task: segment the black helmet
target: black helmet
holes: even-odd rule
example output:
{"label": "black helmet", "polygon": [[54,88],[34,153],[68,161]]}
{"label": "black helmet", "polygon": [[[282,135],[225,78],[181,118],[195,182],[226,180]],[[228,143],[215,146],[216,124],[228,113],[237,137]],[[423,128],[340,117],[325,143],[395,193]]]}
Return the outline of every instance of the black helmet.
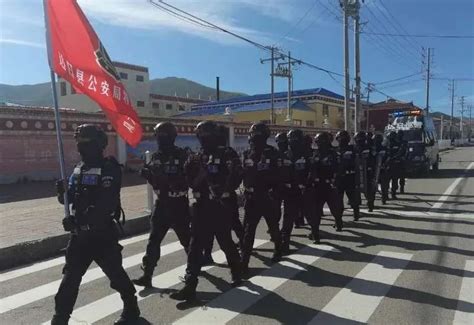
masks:
{"label": "black helmet", "polygon": [[289,142],[300,141],[302,142],[304,138],[304,134],[302,130],[298,129],[290,129],[292,130],[288,131],[287,136]]}
{"label": "black helmet", "polygon": [[358,131],[354,136],[354,140],[357,142],[365,142],[367,138],[367,136],[365,132],[363,131]]}
{"label": "black helmet", "polygon": [[318,149],[319,148],[326,146],[326,147],[330,145],[332,141],[331,140],[330,134],[327,132],[321,132],[316,135],[314,139],[316,144],[318,145]]}
{"label": "black helmet", "polygon": [[226,146],[229,135],[229,129],[227,126],[223,125],[218,125],[219,143],[219,145],[224,146]]}
{"label": "black helmet", "polygon": [[344,141],[348,143],[349,141],[350,143],[350,137],[349,133],[345,130],[340,130],[336,135],[336,139],[340,144],[341,140],[343,143]]}
{"label": "black helmet", "polygon": [[264,123],[263,122],[259,122],[252,125],[249,130],[250,137],[262,137],[266,140],[269,138],[270,134],[270,130],[268,126]]}
{"label": "black helmet", "polygon": [[106,133],[99,127],[95,125],[91,124],[82,124],[76,128],[74,133],[74,137],[77,143],[93,142],[97,143],[100,149],[105,149],[108,143],[108,139]]}
{"label": "black helmet", "polygon": [[372,139],[376,145],[381,145],[383,142],[384,138],[382,134],[381,134],[378,133],[373,135]]}
{"label": "black helmet", "polygon": [[277,143],[286,142],[284,143],[288,142],[287,134],[284,132],[280,132],[276,134],[275,139],[276,143]]}
{"label": "black helmet", "polygon": [[215,136],[219,135],[218,134],[218,127],[216,123],[212,121],[202,121],[197,124],[195,128],[195,132],[198,138],[208,135]]}
{"label": "black helmet", "polygon": [[313,144],[313,139],[310,135],[306,134],[304,137],[305,145],[309,147]]}
{"label": "black helmet", "polygon": [[177,137],[177,132],[176,128],[173,123],[169,122],[159,122],[154,128],[154,135],[157,137],[161,135],[165,135],[173,139],[173,140]]}

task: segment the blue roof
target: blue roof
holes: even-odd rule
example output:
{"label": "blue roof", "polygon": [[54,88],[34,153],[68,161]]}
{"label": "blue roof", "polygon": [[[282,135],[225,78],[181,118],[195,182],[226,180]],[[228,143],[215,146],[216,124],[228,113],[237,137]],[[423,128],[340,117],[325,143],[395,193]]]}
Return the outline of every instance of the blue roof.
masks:
{"label": "blue roof", "polygon": [[[175,116],[179,117],[185,117],[200,116],[215,115],[224,114],[226,106],[220,106],[209,108],[204,108],[195,110],[181,114]],[[232,109],[232,113],[245,112],[249,112],[266,110],[270,110],[270,106],[269,102],[263,102],[254,104],[242,105]],[[312,111],[312,109],[301,100],[293,100],[291,103],[291,109],[295,110],[306,111]],[[287,109],[287,101],[283,102],[274,102],[274,109]]]}
{"label": "blue roof", "polygon": [[[249,96],[243,96],[219,101],[207,102],[202,104],[194,105],[191,110],[199,110],[214,107],[224,106],[222,107],[230,106],[245,102],[266,101],[270,101],[271,97],[271,94],[267,93],[265,94],[260,94]],[[310,89],[296,90],[291,92],[292,98],[303,96],[319,95],[333,98],[343,100],[344,98],[343,96],[335,93],[323,88],[314,88]],[[274,94],[274,100],[283,99],[287,97],[288,92],[278,92]]]}

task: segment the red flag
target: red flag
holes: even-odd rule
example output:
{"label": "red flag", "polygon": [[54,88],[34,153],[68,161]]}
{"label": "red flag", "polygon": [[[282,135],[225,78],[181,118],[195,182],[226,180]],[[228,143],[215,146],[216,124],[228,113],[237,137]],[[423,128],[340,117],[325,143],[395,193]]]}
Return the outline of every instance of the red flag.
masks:
{"label": "red flag", "polygon": [[50,64],[55,72],[64,79],[71,83],[73,87],[89,97],[99,105],[106,114],[118,134],[129,144],[134,147],[140,142],[142,135],[142,128],[137,114],[132,105],[127,92],[118,74],[101,42],[79,6],[75,0],[45,0],[49,38]]}

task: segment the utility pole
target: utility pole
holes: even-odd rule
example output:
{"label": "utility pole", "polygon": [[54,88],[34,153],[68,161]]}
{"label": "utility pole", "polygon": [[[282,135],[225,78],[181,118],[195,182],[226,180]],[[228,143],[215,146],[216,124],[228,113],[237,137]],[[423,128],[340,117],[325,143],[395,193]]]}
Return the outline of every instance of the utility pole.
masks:
{"label": "utility pole", "polygon": [[440,138],[438,139],[442,140],[444,135],[444,116],[442,113],[441,117],[440,126],[440,132],[439,134]]}
{"label": "utility pole", "polygon": [[449,89],[451,92],[451,107],[450,126],[450,133],[449,135],[451,140],[453,137],[453,130],[454,124],[453,126],[454,112],[454,102],[455,86],[455,82],[453,78],[451,81],[451,83]]}
{"label": "utility pole", "polygon": [[275,124],[274,103],[274,78],[275,74],[274,67],[274,62],[283,59],[283,56],[275,56],[275,51],[276,53],[277,48],[273,46],[270,47],[271,53],[271,58],[264,59],[260,59],[261,64],[262,64],[269,61],[271,62],[271,69],[270,73],[271,81],[271,114],[270,118],[271,124]]}
{"label": "utility pole", "polygon": [[426,79],[426,113],[428,116],[429,112],[429,104],[430,86],[430,80],[431,76],[430,72],[431,62],[431,52],[432,48],[428,48],[427,51],[427,60]]}
{"label": "utility pole", "polygon": [[366,132],[368,132],[370,127],[369,115],[370,111],[369,106],[370,108],[370,94],[372,90],[371,85],[372,87],[372,83],[368,83],[367,86],[367,101],[368,105],[367,107],[367,111],[366,120],[367,118],[366,125]]}
{"label": "utility pole", "polygon": [[461,96],[460,98],[461,110],[460,109],[461,114],[460,125],[461,141],[463,141],[464,137],[463,130],[464,132],[463,123],[464,106],[465,102],[465,96]]}
{"label": "utility pole", "polygon": [[345,82],[344,86],[345,90],[344,103],[344,129],[347,131],[349,128],[348,122],[349,124],[350,99],[350,80],[349,67],[350,69],[349,62],[349,48],[348,21],[349,15],[348,0],[342,0],[341,4],[343,11],[343,28],[344,62],[344,70]]}
{"label": "utility pole", "polygon": [[218,75],[216,78],[216,100],[219,101],[220,101],[220,78]]}
{"label": "utility pole", "polygon": [[292,119],[292,115],[290,110],[291,108],[291,81],[292,77],[291,66],[291,53],[289,50],[288,55],[288,83],[287,110],[287,116],[286,120],[289,121],[293,120]]}
{"label": "utility pole", "polygon": [[469,143],[472,135],[472,105],[467,106],[469,107]]}
{"label": "utility pole", "polygon": [[361,110],[361,89],[360,66],[360,17],[359,13],[360,5],[359,0],[356,0],[354,4],[354,39],[354,45],[355,57],[354,55],[355,63],[355,96],[354,119],[354,133],[358,131],[359,127],[359,113]]}

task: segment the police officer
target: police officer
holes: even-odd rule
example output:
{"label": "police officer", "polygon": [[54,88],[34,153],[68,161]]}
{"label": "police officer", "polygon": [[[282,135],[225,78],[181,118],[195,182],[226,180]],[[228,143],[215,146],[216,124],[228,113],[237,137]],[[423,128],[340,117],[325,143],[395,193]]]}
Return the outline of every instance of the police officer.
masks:
{"label": "police officer", "polygon": [[[239,241],[239,246],[242,247],[243,240],[244,236],[244,229],[240,219],[238,202],[237,195],[235,191],[231,191],[228,198],[223,198],[222,201],[232,212],[231,217],[232,215],[231,227],[237,237]],[[218,130],[219,134],[218,141],[218,145],[220,150],[227,148],[229,129],[224,125],[218,125]],[[214,264],[214,262],[211,254],[214,240],[214,236],[211,236],[208,245],[204,251],[203,261],[203,265],[209,265]]]}
{"label": "police officer", "polygon": [[338,150],[340,162],[340,179],[338,183],[341,204],[343,204],[344,192],[349,199],[349,203],[354,213],[354,220],[358,220],[360,216],[360,204],[361,202],[359,185],[356,179],[356,153],[353,145],[350,144],[350,134],[345,130],[337,132],[336,139],[339,144]]}
{"label": "police officer", "polygon": [[[311,197],[314,193],[310,193],[313,189],[309,186],[305,191],[305,195],[309,197],[303,201],[304,205],[300,213],[296,218],[295,223],[295,228],[301,228],[306,225],[305,220],[309,222],[312,217],[310,214],[312,210],[313,203],[314,203]],[[304,135],[305,153],[305,157],[313,157],[313,149],[312,147],[313,143],[313,139],[309,134]]]}
{"label": "police officer", "polygon": [[175,126],[170,122],[160,122],[154,127],[154,132],[158,146],[158,151],[152,155],[150,163],[146,164],[141,171],[142,175],[152,187],[157,197],[152,215],[150,221],[150,228],[151,230],[145,255],[142,261],[143,274],[140,278],[133,280],[134,283],[141,286],[150,287],[154,269],[160,257],[160,249],[161,243],[170,228],[174,229],[182,245],[186,251],[189,245],[190,237],[190,226],[188,192],[188,186],[184,170],[184,165],[187,160],[187,154],[185,150],[174,145],[177,134]]}
{"label": "police officer", "polygon": [[267,144],[267,140],[270,135],[270,130],[266,124],[261,122],[252,125],[249,130],[250,148],[243,153],[243,165],[244,173],[243,180],[245,199],[245,206],[244,227],[245,231],[242,249],[242,265],[244,274],[248,274],[248,265],[255,238],[256,229],[261,218],[265,215],[269,228],[271,237],[274,242],[274,250],[272,258],[274,262],[279,261],[281,257],[281,239],[277,217],[274,213],[273,208],[275,204],[273,196],[280,178],[279,171],[281,164],[279,160],[279,154],[277,149]]}
{"label": "police officer", "polygon": [[400,151],[399,155],[401,159],[401,166],[399,182],[400,188],[400,193],[403,194],[405,193],[405,185],[406,181],[405,176],[405,163],[407,151],[408,143],[404,138],[404,134],[403,130],[398,130],[397,133],[397,140],[400,146]]}
{"label": "police officer", "polygon": [[[115,222],[121,211],[120,202],[121,174],[120,164],[112,157],[104,157],[103,152],[107,145],[107,136],[103,130],[93,124],[83,124],[76,129],[74,135],[82,161],[75,168],[69,180],[68,197],[69,201],[72,205],[72,216],[63,219],[63,226],[66,231],[70,231],[71,235],[66,252],[66,263],[63,270],[63,278],[55,298],[55,314],[52,320],[52,325],[67,324],[76,301],[82,277],[92,262],[96,262],[110,280],[110,286],[119,292],[124,304],[122,314],[115,324],[125,324],[138,320],[140,313],[135,295],[135,289],[122,265],[121,247],[118,241],[118,234]],[[57,184],[59,202],[63,204],[64,186],[60,180]]]}
{"label": "police officer", "polygon": [[289,149],[287,152],[287,157],[291,162],[291,177],[289,182],[284,184],[288,189],[288,195],[285,204],[285,210],[287,206],[288,212],[284,214],[281,232],[282,236],[282,248],[283,254],[289,253],[289,244],[295,218],[299,216],[302,211],[304,204],[303,195],[308,182],[309,160],[310,157],[306,156],[307,152],[305,149],[304,134],[302,130],[298,129],[293,129],[288,132]]}
{"label": "police officer", "polygon": [[288,149],[288,140],[286,132],[279,132],[275,137],[275,141],[277,144],[279,156],[279,160],[281,165],[279,169],[280,173],[280,181],[277,185],[274,191],[275,203],[275,210],[274,214],[279,224],[281,219],[282,213],[282,202],[284,205],[284,213],[286,213],[286,206],[285,199],[287,192],[287,188],[285,185],[285,180],[290,180],[291,167],[291,163],[287,157],[286,153]]}
{"label": "police officer", "polygon": [[387,169],[387,164],[388,154],[387,149],[383,142],[384,142],[384,138],[382,134],[375,134],[373,137],[374,146],[374,150],[376,154],[375,181],[375,186],[378,186],[377,181],[380,183],[381,187],[382,200],[382,204],[385,205],[388,199],[388,195],[390,179],[388,170]]}
{"label": "police officer", "polygon": [[228,198],[231,192],[238,188],[242,179],[242,166],[238,155],[231,147],[219,148],[218,139],[219,133],[217,124],[211,121],[199,122],[195,130],[202,149],[189,159],[185,168],[189,183],[193,191],[193,195],[196,201],[193,205],[193,210],[191,226],[191,239],[189,249],[184,287],[170,297],[177,300],[191,300],[195,298],[198,279],[202,264],[201,259],[202,254],[211,236],[215,235],[218,242],[225,254],[232,273],[232,287],[241,284],[241,269],[239,253],[231,235],[231,226],[232,212],[227,205],[223,203],[223,199]]}
{"label": "police officer", "polygon": [[375,190],[373,185],[373,181],[375,174],[375,157],[372,153],[371,147],[372,139],[369,139],[367,135],[364,131],[360,131],[355,134],[354,138],[356,154],[357,154],[360,162],[359,171],[360,172],[356,174],[359,176],[359,184],[366,198],[369,212],[372,212],[374,207],[375,194]]}
{"label": "police officer", "polygon": [[391,191],[392,199],[397,199],[396,195],[398,188],[398,182],[402,175],[402,161],[404,154],[403,150],[398,140],[397,132],[391,131],[388,136],[389,144],[389,160],[388,167],[390,176],[391,186]]}
{"label": "police officer", "polygon": [[342,231],[343,225],[342,217],[343,209],[342,203],[336,185],[337,178],[339,170],[339,161],[337,153],[331,146],[330,137],[327,132],[323,132],[316,135],[315,140],[318,148],[314,152],[311,162],[309,176],[308,177],[315,192],[313,199],[314,203],[313,207],[314,218],[312,232],[312,238],[316,244],[320,242],[319,228],[322,215],[321,211],[326,202],[335,220],[335,227],[337,232]]}

